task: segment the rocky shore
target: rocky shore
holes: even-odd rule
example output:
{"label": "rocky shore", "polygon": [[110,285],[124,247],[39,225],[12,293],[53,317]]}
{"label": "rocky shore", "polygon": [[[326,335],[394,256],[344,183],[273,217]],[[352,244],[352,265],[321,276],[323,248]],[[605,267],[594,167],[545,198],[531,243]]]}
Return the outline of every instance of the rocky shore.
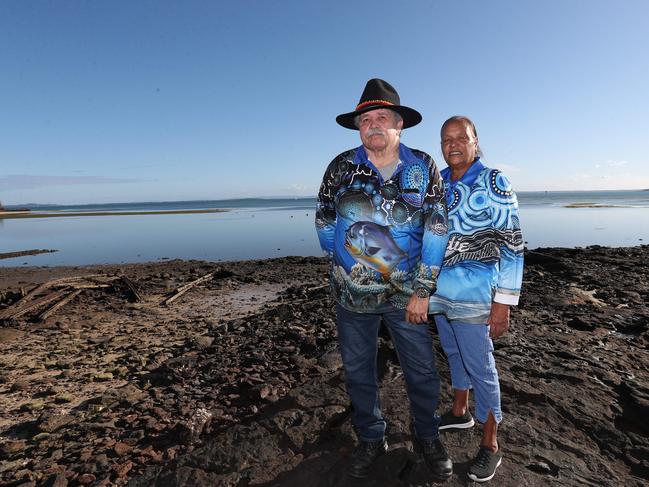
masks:
{"label": "rocky shore", "polygon": [[[293,258],[225,263],[186,261],[78,268],[0,268],[0,312],[11,308],[36,286],[54,279],[87,275],[124,276],[135,285],[140,301],[121,283],[85,289],[42,321],[35,312],[0,321],[0,486],[215,486],[375,486],[435,485],[411,450],[408,429],[409,417],[403,379],[389,339],[383,337],[379,352],[382,386],[382,408],[389,421],[389,451],[366,481],[352,480],[344,474],[354,440],[335,335],[333,304],[327,289],[327,265],[323,258]],[[649,245],[629,248],[543,249],[527,252],[521,305],[513,311],[510,333],[495,343],[503,395],[504,422],[499,433],[505,459],[492,483],[502,486],[647,485],[649,473]],[[455,471],[447,486],[467,485],[466,472],[480,439],[478,426],[469,432],[443,434],[442,438],[453,459]],[[451,398],[446,361],[440,350],[438,360],[443,385],[441,410],[449,406]],[[160,304],[176,289],[210,273],[210,278],[167,305]]]}

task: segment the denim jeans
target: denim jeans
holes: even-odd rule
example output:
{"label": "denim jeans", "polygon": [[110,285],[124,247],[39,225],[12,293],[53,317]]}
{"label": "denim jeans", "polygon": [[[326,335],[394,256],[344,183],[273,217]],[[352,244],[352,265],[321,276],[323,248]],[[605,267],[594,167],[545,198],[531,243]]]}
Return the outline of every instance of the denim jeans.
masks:
{"label": "denim jeans", "polygon": [[496,422],[500,423],[502,419],[499,379],[493,355],[493,343],[489,335],[489,326],[485,324],[473,324],[454,321],[450,323],[444,315],[434,315],[441,344],[448,359],[451,376],[452,388],[460,390],[468,390],[473,388],[476,407],[476,418],[482,423],[486,423],[490,410],[493,414]]}
{"label": "denim jeans", "polygon": [[405,378],[416,435],[423,440],[433,440],[439,436],[438,428],[439,420],[436,411],[439,398],[440,382],[436,366],[431,335],[426,324],[412,324],[405,321],[405,310],[394,308],[384,313],[377,314],[367,313],[355,313],[336,305],[338,337],[345,373],[347,390],[353,405],[353,423],[361,441],[377,441],[384,437],[386,423],[380,410],[379,387],[377,369],[377,357],[378,335],[382,319],[390,334]]}

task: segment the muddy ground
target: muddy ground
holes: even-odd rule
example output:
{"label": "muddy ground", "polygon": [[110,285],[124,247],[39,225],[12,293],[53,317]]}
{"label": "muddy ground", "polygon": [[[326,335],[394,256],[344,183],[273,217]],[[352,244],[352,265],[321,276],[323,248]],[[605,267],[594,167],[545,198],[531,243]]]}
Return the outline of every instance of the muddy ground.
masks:
{"label": "muddy ground", "polygon": [[[390,450],[366,481],[350,480],[344,472],[354,440],[335,335],[333,304],[327,290],[327,264],[322,258],[292,258],[226,263],[183,261],[114,266],[0,269],[0,313],[12,307],[38,285],[55,279],[99,274],[98,281],[111,283],[102,288],[85,289],[43,321],[37,317],[50,303],[16,318],[0,321],[0,485],[127,485],[241,486],[248,485],[433,485],[426,468],[410,450],[409,419],[402,376],[389,340],[381,340],[382,407],[389,422]],[[634,248],[540,249],[527,253],[522,303],[513,313],[510,333],[495,343],[503,397],[504,421],[499,433],[504,459],[494,485],[647,485],[649,471],[649,245]],[[479,428],[441,436],[454,461],[455,473],[446,485],[467,485],[466,471],[480,441]],[[161,304],[176,288],[212,272],[211,278],[169,304]],[[452,402],[444,354],[437,355],[443,385],[440,412]],[[123,275],[131,279],[142,299],[138,302],[123,281],[110,279]]]}

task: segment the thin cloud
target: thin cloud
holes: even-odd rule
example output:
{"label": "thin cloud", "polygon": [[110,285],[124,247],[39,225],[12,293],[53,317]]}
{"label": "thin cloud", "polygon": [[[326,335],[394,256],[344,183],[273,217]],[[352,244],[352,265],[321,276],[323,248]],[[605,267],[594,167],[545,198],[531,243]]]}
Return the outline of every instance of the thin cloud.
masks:
{"label": "thin cloud", "polygon": [[629,162],[629,161],[624,160],[616,161],[610,160],[600,164],[599,163],[595,165],[595,168],[615,168],[624,166],[630,163]]}
{"label": "thin cloud", "polygon": [[98,185],[136,183],[146,181],[142,179],[122,178],[113,178],[98,176],[61,176],[39,175],[7,175],[5,176],[0,176],[0,190],[16,190],[35,189],[56,186]]}
{"label": "thin cloud", "polygon": [[311,185],[300,183],[295,183],[290,186],[290,190],[298,194],[315,194],[313,193],[318,190],[315,188]]}
{"label": "thin cloud", "polygon": [[629,164],[629,162],[627,161],[621,160],[623,161],[609,161],[608,164],[609,167],[620,167]]}

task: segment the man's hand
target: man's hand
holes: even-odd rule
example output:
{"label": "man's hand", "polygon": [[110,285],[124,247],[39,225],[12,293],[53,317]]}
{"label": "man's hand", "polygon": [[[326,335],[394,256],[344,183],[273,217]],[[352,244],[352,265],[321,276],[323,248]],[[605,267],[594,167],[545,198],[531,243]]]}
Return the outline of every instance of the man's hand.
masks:
{"label": "man's hand", "polygon": [[493,302],[491,309],[490,316],[487,322],[490,326],[490,337],[494,339],[499,337],[508,331],[510,312],[509,305]]}
{"label": "man's hand", "polygon": [[418,324],[427,323],[428,319],[428,314],[429,298],[420,298],[413,294],[410,299],[406,309],[405,319],[409,322],[414,324]]}

